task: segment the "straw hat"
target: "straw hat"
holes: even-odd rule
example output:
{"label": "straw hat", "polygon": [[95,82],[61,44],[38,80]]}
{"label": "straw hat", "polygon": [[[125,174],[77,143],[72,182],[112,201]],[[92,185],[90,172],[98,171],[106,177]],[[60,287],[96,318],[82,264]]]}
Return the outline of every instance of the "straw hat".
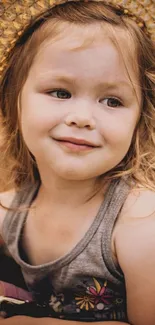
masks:
{"label": "straw hat", "polygon": [[[3,71],[7,54],[11,49],[21,33],[34,17],[42,12],[55,5],[69,1],[71,0],[1,0],[0,3],[0,75],[2,71]],[[154,0],[103,0],[106,2],[112,4],[119,5],[123,5],[125,9],[123,14],[128,14],[128,10],[132,14],[133,14],[136,21],[140,21],[139,24],[143,24],[138,17],[144,21],[151,38],[155,42],[155,5]],[[87,2],[90,0],[82,0]],[[97,1],[103,1],[101,0],[94,0]],[[81,0],[74,0],[79,1]]]}

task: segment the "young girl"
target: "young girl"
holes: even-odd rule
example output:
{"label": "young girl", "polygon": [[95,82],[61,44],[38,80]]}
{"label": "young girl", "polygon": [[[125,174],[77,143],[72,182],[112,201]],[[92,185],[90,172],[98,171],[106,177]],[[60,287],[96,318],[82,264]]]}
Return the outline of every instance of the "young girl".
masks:
{"label": "young girl", "polygon": [[[9,8],[13,22],[5,24],[7,20],[5,12],[2,16],[3,33],[9,34],[8,56],[3,48],[3,55],[0,102],[4,143],[1,154],[2,174],[5,170],[5,184],[11,189],[0,194],[1,206],[1,233],[9,251],[21,268],[29,293],[30,301],[36,303],[40,316],[50,318],[37,320],[37,324],[56,324],[65,320],[71,324],[78,321],[89,322],[101,321],[106,325],[129,323],[135,325],[155,325],[155,146],[155,95],[154,91],[155,71],[155,61],[153,39],[151,32],[151,13],[153,9],[153,2],[149,1],[150,22],[146,24],[135,16],[140,4],[136,8],[134,0],[129,3],[130,11],[115,4],[118,1],[79,1],[65,2],[59,1],[53,6],[50,1],[23,1],[17,1]],[[23,324],[34,324],[35,319],[19,318]],[[17,323],[17,318],[0,321],[5,324]],[[13,27],[20,29],[18,40],[13,31]],[[21,299],[20,295],[11,298]],[[146,10],[140,12],[146,16]],[[35,16],[39,10],[41,15]]]}

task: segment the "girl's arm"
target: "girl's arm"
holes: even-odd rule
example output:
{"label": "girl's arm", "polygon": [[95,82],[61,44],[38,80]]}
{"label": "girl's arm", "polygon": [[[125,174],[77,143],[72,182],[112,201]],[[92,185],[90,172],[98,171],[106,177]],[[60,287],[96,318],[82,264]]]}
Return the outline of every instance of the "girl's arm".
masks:
{"label": "girl's arm", "polygon": [[131,194],[126,203],[122,211],[114,232],[114,241],[119,264],[124,274],[126,284],[127,300],[127,307],[129,323],[136,325],[155,325],[155,193],[148,190],[143,189]]}
{"label": "girl's arm", "polygon": [[[0,320],[0,325],[19,325],[17,324],[24,325],[79,325],[80,323],[86,325],[88,325],[88,323],[82,322],[72,321],[68,321],[51,318],[33,318],[25,316],[16,316],[6,319]],[[130,324],[114,321],[108,321],[103,322],[97,322],[98,325],[128,325]],[[96,322],[93,322],[92,325],[96,325]]]}

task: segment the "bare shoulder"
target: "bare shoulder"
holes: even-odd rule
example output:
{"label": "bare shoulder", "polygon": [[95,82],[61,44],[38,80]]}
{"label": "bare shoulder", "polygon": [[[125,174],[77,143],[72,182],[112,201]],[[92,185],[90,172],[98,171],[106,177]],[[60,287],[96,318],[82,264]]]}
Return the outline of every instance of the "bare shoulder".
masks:
{"label": "bare shoulder", "polygon": [[129,322],[138,325],[144,325],[148,324],[151,325],[155,324],[154,302],[155,292],[155,247],[155,192],[142,188],[132,190],[128,196],[120,214],[114,230],[114,245],[118,263],[123,271],[126,285],[127,299],[127,306]]}
{"label": "bare shoulder", "polygon": [[4,219],[8,210],[7,209],[9,208],[14,197],[16,192],[14,191],[16,190],[12,189],[10,190],[5,192],[1,192],[0,195],[0,232],[1,234],[1,230]]}
{"label": "bare shoulder", "polygon": [[148,189],[144,188],[140,187],[142,188],[137,188],[132,190],[129,194],[125,202],[120,215],[120,221],[123,217],[123,221],[124,220],[128,218],[143,218],[150,216],[155,213],[155,191],[152,191]]}
{"label": "bare shoulder", "polygon": [[146,245],[146,241],[149,244],[151,233],[155,239],[155,192],[145,188],[138,188],[131,191],[128,196],[125,202],[118,219],[114,232],[114,239],[116,244],[117,250],[117,254],[122,251],[121,247],[128,249],[130,245],[130,252],[133,246],[137,247],[139,242],[140,247],[138,247],[142,250],[143,245]]}
{"label": "bare shoulder", "polygon": [[[155,192],[148,189],[142,188],[138,188],[131,191],[128,196],[125,202],[118,219],[114,230],[113,237],[114,244],[115,250],[115,254],[117,257],[118,262],[122,268],[128,266],[130,258],[130,262],[138,261],[137,257],[145,258],[142,252],[147,251],[151,254],[152,247],[155,251]],[[154,247],[151,246],[154,245]]]}

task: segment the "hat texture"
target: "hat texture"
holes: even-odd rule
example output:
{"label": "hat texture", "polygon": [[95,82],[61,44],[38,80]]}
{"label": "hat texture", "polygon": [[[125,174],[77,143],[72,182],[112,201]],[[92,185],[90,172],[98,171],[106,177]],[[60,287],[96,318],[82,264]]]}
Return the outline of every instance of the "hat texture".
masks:
{"label": "hat texture", "polygon": [[[3,63],[7,54],[13,46],[17,39],[24,29],[37,15],[53,6],[72,0],[1,0],[0,3],[0,73],[3,69]],[[154,42],[155,40],[155,0],[108,0],[110,1],[105,0],[105,3],[117,5],[123,5],[126,10],[126,14],[129,10],[135,17],[141,18],[144,21],[151,38]],[[94,0],[97,1],[104,1],[102,0]],[[90,0],[84,0],[87,2]],[[81,1],[79,0],[73,0],[76,1]]]}

